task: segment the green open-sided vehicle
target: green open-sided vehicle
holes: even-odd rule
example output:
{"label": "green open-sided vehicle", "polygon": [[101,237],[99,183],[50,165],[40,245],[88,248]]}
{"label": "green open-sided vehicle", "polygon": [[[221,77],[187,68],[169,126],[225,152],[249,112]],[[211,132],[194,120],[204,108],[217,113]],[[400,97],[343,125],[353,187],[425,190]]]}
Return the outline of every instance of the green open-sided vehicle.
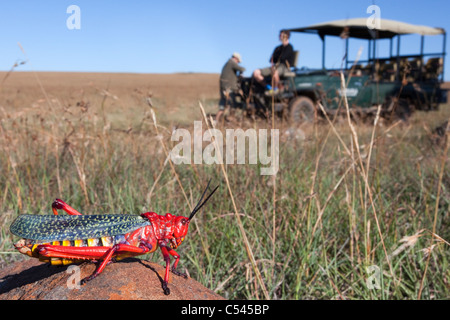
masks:
{"label": "green open-sided vehicle", "polygon": [[[366,18],[358,18],[321,23],[307,27],[288,29],[292,33],[298,32],[316,34],[322,41],[322,69],[313,69],[292,67],[292,72],[283,79],[284,89],[273,97],[269,96],[250,79],[243,82],[243,91],[246,98],[247,106],[257,110],[271,109],[273,103],[277,111],[281,112],[289,120],[295,122],[311,121],[316,115],[323,115],[323,110],[330,115],[346,110],[341,98],[346,94],[352,117],[356,120],[370,120],[380,105],[382,105],[381,114],[385,118],[406,117],[415,110],[436,110],[439,104],[446,99],[445,92],[440,89],[443,78],[446,38],[446,34],[444,29],[409,24],[392,20],[380,19],[378,28],[374,29],[368,27]],[[337,48],[327,48],[326,43],[328,37],[341,37],[345,43],[346,52],[340,69],[325,69],[326,50]],[[420,51],[416,54],[400,55],[401,37],[408,34],[420,34]],[[367,58],[349,60],[349,43],[352,39],[367,40],[368,44]],[[442,36],[442,51],[435,53],[425,53],[425,36]],[[389,52],[379,59],[377,43],[382,40],[389,40]],[[341,71],[345,77],[346,89],[342,90]],[[396,52],[392,51],[396,46]]]}

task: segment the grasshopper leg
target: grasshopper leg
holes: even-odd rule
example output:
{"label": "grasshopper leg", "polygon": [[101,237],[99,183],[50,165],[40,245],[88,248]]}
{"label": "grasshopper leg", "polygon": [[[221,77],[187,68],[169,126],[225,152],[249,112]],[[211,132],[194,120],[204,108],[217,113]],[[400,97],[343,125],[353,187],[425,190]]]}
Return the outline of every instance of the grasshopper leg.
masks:
{"label": "grasshopper leg", "polygon": [[152,245],[142,240],[139,247],[126,244],[116,244],[111,247],[97,246],[99,247],[73,247],[54,245],[47,244],[38,246],[38,251],[41,256],[50,257],[74,259],[85,259],[101,261],[92,275],[82,280],[80,284],[84,284],[88,281],[93,279],[101,273],[108,264],[112,262],[114,258],[113,255],[117,255],[124,254],[132,256],[137,255],[141,255],[151,251]]}
{"label": "grasshopper leg", "polygon": [[170,290],[168,287],[169,274],[170,266],[170,255],[172,255],[175,259],[175,261],[171,269],[172,273],[176,275],[181,276],[187,279],[187,275],[176,270],[180,257],[178,253],[176,251],[169,247],[164,244],[160,244],[161,251],[163,255],[164,259],[166,263],[166,268],[165,275],[162,287],[163,287],[164,292],[166,295],[170,294]]}
{"label": "grasshopper leg", "polygon": [[125,253],[123,254],[139,255],[144,254],[148,252],[152,249],[152,246],[145,242],[141,242],[140,246],[138,247],[133,246],[125,244],[117,244],[113,246],[106,252],[104,257],[102,257],[102,261],[95,270],[93,274],[81,280],[81,285],[82,285],[98,276],[104,269],[107,265],[113,262],[113,254],[120,254]]}
{"label": "grasshopper leg", "polygon": [[61,210],[61,209],[68,213],[70,215],[83,215],[70,206],[62,200],[60,199],[55,199],[55,200],[52,204],[52,208],[54,215],[58,215],[57,211],[58,209]]}

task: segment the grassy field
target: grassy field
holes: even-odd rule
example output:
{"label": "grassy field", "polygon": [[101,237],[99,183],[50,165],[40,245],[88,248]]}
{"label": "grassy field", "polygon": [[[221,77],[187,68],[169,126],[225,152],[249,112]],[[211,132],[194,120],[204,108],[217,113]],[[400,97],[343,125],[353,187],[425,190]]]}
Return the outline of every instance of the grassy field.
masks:
{"label": "grassy field", "polygon": [[[118,213],[137,214],[147,211],[187,215],[210,178],[221,187],[194,221],[187,238],[178,251],[181,256],[180,268],[187,270],[192,277],[226,298],[235,299],[445,299],[450,297],[449,245],[450,177],[447,140],[437,138],[432,130],[450,117],[450,106],[443,104],[438,112],[416,112],[408,122],[386,123],[380,120],[376,126],[351,125],[344,119],[332,125],[326,123],[304,126],[294,131],[278,120],[274,126],[280,129],[280,169],[275,178],[260,175],[260,165],[226,165],[226,175],[218,165],[175,165],[173,170],[167,161],[164,146],[171,148],[170,133],[176,127],[192,128],[193,120],[203,120],[197,102],[203,103],[207,112],[215,112],[218,99],[218,75],[198,75],[194,74],[160,75],[34,73],[13,73],[2,83],[0,99],[0,168],[2,173],[0,177],[0,262],[6,263],[25,258],[12,252],[14,238],[9,232],[9,224],[20,213],[50,214],[53,199],[59,197],[83,213]],[[147,99],[151,95],[158,126],[156,131]],[[270,128],[272,123],[260,122],[244,124],[249,127]],[[147,258],[163,264],[162,256],[157,252]]]}

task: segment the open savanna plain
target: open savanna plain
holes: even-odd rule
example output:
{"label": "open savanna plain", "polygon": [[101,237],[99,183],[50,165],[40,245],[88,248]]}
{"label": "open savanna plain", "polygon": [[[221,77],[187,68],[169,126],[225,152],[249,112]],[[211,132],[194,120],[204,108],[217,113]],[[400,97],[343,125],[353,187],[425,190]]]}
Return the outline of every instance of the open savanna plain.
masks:
{"label": "open savanna plain", "polygon": [[[219,74],[119,74],[18,72],[0,73],[0,226],[0,261],[3,265],[26,258],[14,252],[13,243],[16,238],[9,233],[9,226],[19,214],[51,214],[51,202],[59,197],[84,214],[137,214],[148,211],[188,215],[209,180],[220,187],[201,212],[196,216],[185,241],[177,250],[181,256],[179,268],[227,299],[448,299],[450,295],[449,241],[450,181],[448,131],[434,129],[450,118],[450,106],[442,104],[437,112],[415,112],[408,121],[390,122],[379,119],[375,125],[352,124],[346,118],[293,127],[278,118],[274,121],[242,119],[217,125],[219,130],[230,128],[280,129],[279,170],[276,176],[260,175],[261,164],[208,165],[204,164],[173,165],[166,155],[177,142],[170,141],[173,128],[185,128],[192,132],[194,120],[203,121],[203,130],[208,128],[199,105],[210,115],[217,111]],[[143,258],[164,264],[162,256],[157,252]]]}

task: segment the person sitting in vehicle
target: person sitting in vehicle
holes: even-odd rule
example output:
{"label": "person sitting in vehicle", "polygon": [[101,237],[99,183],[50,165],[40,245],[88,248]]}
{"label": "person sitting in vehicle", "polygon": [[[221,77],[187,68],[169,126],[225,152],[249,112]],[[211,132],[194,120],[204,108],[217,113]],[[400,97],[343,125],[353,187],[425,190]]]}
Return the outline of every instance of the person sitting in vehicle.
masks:
{"label": "person sitting in vehicle", "polygon": [[291,33],[287,30],[284,29],[280,31],[279,38],[282,44],[275,48],[270,59],[271,67],[264,68],[260,69],[256,69],[253,74],[255,80],[268,89],[271,87],[263,81],[265,77],[272,76],[273,84],[273,90],[276,91],[280,89],[280,77],[283,77],[285,73],[290,72],[290,67],[294,65],[295,59],[295,55],[293,47],[289,42],[290,34]]}
{"label": "person sitting in vehicle", "polygon": [[221,117],[224,113],[225,107],[230,107],[233,113],[236,103],[236,95],[239,90],[238,80],[238,76],[242,74],[246,69],[238,64],[242,61],[240,53],[234,52],[231,58],[227,61],[222,70],[220,77],[220,92],[219,111],[216,116],[216,121],[219,121]]}

